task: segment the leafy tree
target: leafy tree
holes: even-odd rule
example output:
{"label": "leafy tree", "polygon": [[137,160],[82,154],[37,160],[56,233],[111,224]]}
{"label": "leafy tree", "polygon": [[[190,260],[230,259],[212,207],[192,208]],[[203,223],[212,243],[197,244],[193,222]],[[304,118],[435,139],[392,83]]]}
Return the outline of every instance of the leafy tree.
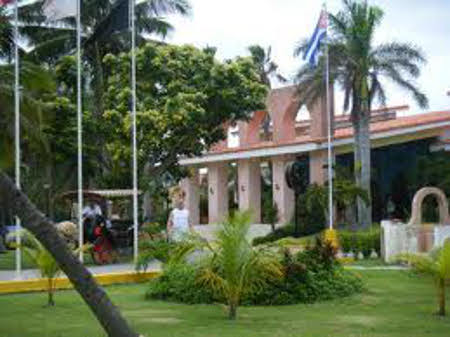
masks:
{"label": "leafy tree", "polygon": [[199,270],[199,282],[211,288],[214,292],[219,294],[227,301],[229,313],[229,319],[234,320],[237,316],[237,309],[244,294],[264,285],[269,281],[282,277],[283,273],[281,264],[277,258],[266,250],[253,248],[247,237],[251,221],[251,214],[248,212],[235,212],[223,225],[217,235],[217,242],[215,246],[209,246],[212,250],[212,254],[206,258]]}
{"label": "leafy tree", "polygon": [[443,247],[431,252],[428,256],[420,255],[408,254],[400,256],[400,260],[406,261],[418,272],[424,274],[429,275],[434,279],[437,290],[439,307],[438,314],[442,316],[446,316],[446,285],[450,280],[450,240],[446,240]]}
{"label": "leafy tree", "polygon": [[[330,34],[328,42],[329,50],[330,79],[332,83],[338,83],[344,91],[344,111],[350,110],[355,137],[354,150],[354,171],[356,183],[370,195],[371,166],[370,145],[370,112],[374,104],[378,102],[385,106],[387,99],[387,94],[383,85],[384,81],[390,81],[409,92],[421,107],[426,107],[428,103],[427,97],[416,87],[414,80],[420,76],[420,66],[425,62],[425,58],[419,49],[409,44],[393,42],[383,44],[376,46],[374,42],[374,35],[383,18],[383,12],[379,7],[369,5],[367,1],[351,0],[343,0],[343,9],[336,14],[329,14],[330,28]],[[300,99],[306,102],[316,101],[325,91],[323,76],[326,60],[321,56],[318,67],[314,69],[306,65],[299,70],[296,78],[299,85]],[[366,227],[371,224],[371,204],[365,204],[362,199],[358,199],[358,220],[361,226]],[[307,47],[307,41],[302,41],[295,51],[295,55],[303,54]]]}
{"label": "leafy tree", "polygon": [[[265,86],[260,83],[253,62],[248,58],[240,58],[222,63],[216,60],[212,49],[200,50],[190,46],[157,45],[150,43],[137,50],[137,65],[138,73],[137,94],[138,98],[137,115],[140,172],[147,165],[145,175],[158,178],[164,171],[177,175],[181,173],[177,163],[180,156],[199,156],[212,145],[225,138],[223,124],[248,118],[251,112],[263,107],[267,91]],[[129,180],[129,166],[131,162],[130,141],[130,92],[128,84],[129,64],[129,54],[105,56],[107,80],[105,99],[106,108],[101,131],[106,139],[106,150],[112,160],[110,169],[115,180],[128,184]]]}

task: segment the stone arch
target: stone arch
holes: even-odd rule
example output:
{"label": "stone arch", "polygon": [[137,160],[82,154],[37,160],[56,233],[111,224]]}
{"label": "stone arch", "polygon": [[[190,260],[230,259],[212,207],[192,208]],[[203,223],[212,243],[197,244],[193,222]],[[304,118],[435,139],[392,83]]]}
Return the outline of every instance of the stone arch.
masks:
{"label": "stone arch", "polygon": [[251,119],[247,122],[238,122],[239,128],[239,136],[240,146],[244,146],[257,144],[261,141],[260,132],[261,127],[266,118],[268,114],[267,111],[255,111]]}
{"label": "stone arch", "polygon": [[450,224],[448,205],[448,202],[445,193],[441,189],[433,187],[425,187],[417,191],[413,198],[412,205],[412,211],[411,218],[408,225],[422,225],[422,205],[424,200],[427,196],[431,195],[435,197],[437,201],[439,210],[439,224]]}
{"label": "stone arch", "polygon": [[301,104],[298,98],[296,86],[290,86],[271,91],[268,103],[269,110],[273,123],[273,138],[274,142],[279,143],[288,142],[295,139],[296,135],[295,128],[295,124],[294,120]]}

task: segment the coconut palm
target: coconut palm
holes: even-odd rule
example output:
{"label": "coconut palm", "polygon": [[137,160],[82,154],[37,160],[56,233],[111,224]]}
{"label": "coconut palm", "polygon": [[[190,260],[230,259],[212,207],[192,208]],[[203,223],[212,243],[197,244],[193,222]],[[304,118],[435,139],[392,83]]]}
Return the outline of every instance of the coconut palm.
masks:
{"label": "coconut palm", "polygon": [[[336,83],[344,90],[344,111],[350,111],[355,136],[354,151],[354,171],[356,183],[370,194],[371,169],[370,140],[370,111],[375,103],[386,104],[387,95],[384,83],[390,81],[410,93],[419,106],[423,108],[427,107],[428,103],[427,97],[419,90],[415,83],[420,74],[420,66],[425,62],[425,58],[421,51],[412,44],[393,42],[374,45],[374,37],[376,30],[382,22],[383,12],[379,7],[369,5],[367,1],[351,0],[343,0],[343,9],[335,15],[329,14],[330,28],[330,36],[328,37],[330,76],[331,83]],[[324,94],[325,90],[324,80],[325,58],[321,57],[317,68],[305,65],[298,71],[296,78],[299,88],[299,95],[302,102],[311,103]],[[371,208],[370,203],[366,206],[360,198],[357,203],[358,209],[358,222],[363,228],[371,225]],[[295,55],[302,55],[307,48],[307,41],[302,41],[295,50]]]}
{"label": "coconut palm", "polygon": [[236,319],[237,313],[237,309],[240,303],[242,296],[257,287],[264,285],[267,281],[282,277],[282,268],[280,263],[277,258],[266,250],[262,249],[253,248],[247,237],[251,220],[251,213],[247,212],[237,212],[229,217],[217,234],[217,242],[210,246],[212,253],[203,262],[200,267],[199,274],[199,282],[209,287],[224,298],[227,302],[230,320]]}
{"label": "coconut palm", "polygon": [[271,56],[272,50],[270,45],[266,50],[262,47],[258,45],[250,45],[248,49],[254,62],[256,65],[260,75],[262,83],[266,84],[271,89],[271,78],[275,78],[279,81],[283,83],[287,81],[285,77],[278,72],[278,65],[273,61]]}
{"label": "coconut palm", "polygon": [[408,254],[400,256],[400,260],[406,261],[419,273],[430,275],[434,280],[437,291],[439,309],[438,310],[438,315],[445,316],[446,314],[446,285],[450,280],[450,241],[448,238],[444,243],[443,247],[433,251],[428,255],[420,255]]}
{"label": "coconut palm", "polygon": [[[30,150],[35,149],[38,145],[42,150],[44,138],[41,131],[45,118],[44,114],[45,106],[44,97],[53,94],[55,90],[55,83],[53,78],[50,73],[41,67],[28,62],[23,62],[21,66],[21,113],[22,139],[30,141]],[[0,134],[0,167],[6,167],[12,163],[14,132],[14,67],[7,64],[5,65],[0,65],[0,127],[2,131]]]}
{"label": "coconut palm", "polygon": [[[130,51],[130,40],[128,22],[128,12],[129,0],[83,0],[81,18],[83,31],[82,35],[84,70],[84,74],[88,76],[92,85],[92,95],[94,111],[98,117],[103,113],[104,69],[103,59],[106,54]],[[47,22],[42,10],[43,1],[26,2],[20,7],[19,16],[21,25],[20,34],[32,45],[32,50],[26,54],[26,58],[38,63],[44,62],[53,66],[62,56],[74,53],[76,46],[75,34],[76,30],[76,24],[74,18],[70,17],[51,23]],[[136,16],[137,46],[149,41],[149,36],[156,35],[164,38],[173,30],[173,26],[164,18],[165,15],[174,14],[188,15],[190,11],[190,6],[187,0],[146,0],[136,3]]]}
{"label": "coconut palm", "polygon": [[47,280],[48,306],[54,306],[55,304],[54,300],[55,282],[56,277],[61,273],[61,269],[60,269],[58,264],[53,257],[44,247],[30,232],[26,231],[22,231],[17,235],[21,235],[22,241],[21,250],[27,255],[30,260],[40,272],[41,277]]}

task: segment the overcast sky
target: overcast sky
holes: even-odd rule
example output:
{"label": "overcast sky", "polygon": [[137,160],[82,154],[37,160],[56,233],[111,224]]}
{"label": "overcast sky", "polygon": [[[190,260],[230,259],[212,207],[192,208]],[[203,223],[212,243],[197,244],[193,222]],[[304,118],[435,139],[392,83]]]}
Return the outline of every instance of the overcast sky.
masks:
{"label": "overcast sky", "polygon": [[[307,0],[189,0],[194,10],[190,18],[170,18],[176,29],[168,41],[179,44],[189,43],[199,47],[208,45],[217,47],[219,58],[232,58],[239,55],[247,55],[246,47],[251,44],[259,44],[265,47],[272,46],[273,59],[279,64],[281,72],[290,79],[303,61],[292,56],[294,47],[299,40],[311,35],[315,27],[321,7],[321,1]],[[385,10],[385,17],[376,37],[377,42],[399,41],[413,43],[423,49],[428,60],[418,83],[428,96],[430,101],[430,110],[443,110],[450,109],[450,97],[445,94],[450,88],[450,0],[371,0]],[[421,112],[413,103],[411,97],[394,87],[388,86],[389,105],[411,104],[411,108],[408,114]],[[328,0],[329,12],[336,12],[341,6],[341,0]],[[342,102],[338,95],[337,107],[341,106]]]}

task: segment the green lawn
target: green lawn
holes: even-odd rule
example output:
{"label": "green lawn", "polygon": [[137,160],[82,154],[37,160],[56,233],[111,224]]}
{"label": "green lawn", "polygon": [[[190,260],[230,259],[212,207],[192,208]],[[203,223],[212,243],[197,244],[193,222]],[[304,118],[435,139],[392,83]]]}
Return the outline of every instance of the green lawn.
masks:
{"label": "green lawn", "polygon": [[[15,270],[15,250],[9,250],[4,254],[0,254],[0,270]],[[31,262],[25,254],[23,254],[22,257],[22,268],[24,269],[28,269],[33,268],[33,264]]]}
{"label": "green lawn", "polygon": [[[405,271],[365,271],[361,274],[367,282],[367,291],[363,294],[344,299],[310,305],[301,305],[278,307],[247,307],[240,309],[238,322],[226,321],[224,309],[217,305],[198,305],[194,306],[143,300],[146,285],[113,286],[108,288],[109,293],[138,331],[146,336],[217,337],[261,336],[274,337],[306,336],[311,337],[395,337],[450,336],[450,318],[441,318],[432,314],[435,308],[434,290],[429,280],[419,278]],[[104,336],[92,315],[73,291],[66,291],[57,293],[55,308],[43,308],[46,298],[45,294],[25,294],[0,296],[0,337],[73,337],[91,337]]]}

